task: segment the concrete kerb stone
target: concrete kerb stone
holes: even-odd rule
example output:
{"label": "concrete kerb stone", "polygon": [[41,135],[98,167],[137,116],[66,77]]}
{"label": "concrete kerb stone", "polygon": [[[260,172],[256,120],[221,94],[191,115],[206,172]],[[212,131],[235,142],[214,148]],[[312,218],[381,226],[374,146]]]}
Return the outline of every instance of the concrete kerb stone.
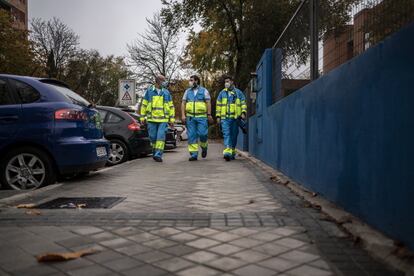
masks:
{"label": "concrete kerb stone", "polygon": [[[414,276],[414,263],[398,257],[393,253],[400,249],[396,246],[397,242],[390,238],[363,222],[358,218],[340,208],[331,202],[319,195],[305,188],[280,172],[252,156],[246,152],[238,150],[239,155],[258,167],[270,176],[270,179],[279,184],[284,185],[297,195],[302,198],[312,206],[317,206],[325,214],[339,225],[355,239],[361,240],[362,247],[375,257],[381,260],[394,268],[403,272],[408,276]],[[410,252],[410,255],[414,254]]]}
{"label": "concrete kerb stone", "polygon": [[47,186],[34,190],[29,191],[25,193],[20,194],[11,196],[0,200],[0,207],[4,207],[9,205],[17,201],[18,201],[32,197],[38,196],[38,195],[51,190],[58,188],[64,184],[60,183],[57,183],[59,184],[55,184]]}

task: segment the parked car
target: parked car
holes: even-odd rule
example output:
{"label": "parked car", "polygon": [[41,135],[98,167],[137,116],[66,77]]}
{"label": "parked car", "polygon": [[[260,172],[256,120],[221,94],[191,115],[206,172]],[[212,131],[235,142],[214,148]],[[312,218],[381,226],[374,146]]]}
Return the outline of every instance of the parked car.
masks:
{"label": "parked car", "polygon": [[134,157],[147,155],[152,153],[152,148],[147,131],[137,120],[127,113],[118,108],[103,106],[98,106],[97,108],[100,113],[103,120],[104,137],[110,141],[110,151],[107,165],[116,165],[124,162]]}
{"label": "parked car", "polygon": [[177,131],[177,142],[184,141],[188,140],[188,136],[186,126],[181,123],[177,123],[175,124],[175,128]]}
{"label": "parked car", "polygon": [[[169,150],[174,149],[177,147],[177,143],[176,139],[177,135],[177,130],[170,127],[167,128],[165,147],[165,150]],[[134,118],[139,121],[140,119],[140,115],[135,112],[135,110],[132,110],[128,108],[123,108],[122,110],[126,112],[132,116]]]}
{"label": "parked car", "polygon": [[17,190],[33,189],[45,185],[54,183],[59,175],[85,173],[105,166],[108,157],[109,145],[108,141],[104,139],[102,125],[99,113],[89,102],[74,92],[65,83],[55,80],[0,74],[0,181],[2,185]]}

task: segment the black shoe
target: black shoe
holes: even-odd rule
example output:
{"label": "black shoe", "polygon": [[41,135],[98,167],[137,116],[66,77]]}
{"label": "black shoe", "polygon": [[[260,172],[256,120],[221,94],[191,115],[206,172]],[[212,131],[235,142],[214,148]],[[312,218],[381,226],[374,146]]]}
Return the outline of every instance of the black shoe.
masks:
{"label": "black shoe", "polygon": [[207,156],[207,148],[203,149],[202,150],[202,158],[206,158]]}
{"label": "black shoe", "polygon": [[189,158],[189,161],[197,161],[197,157],[193,157],[193,156]]}
{"label": "black shoe", "polygon": [[163,162],[162,158],[158,156],[154,156],[153,159],[157,162]]}
{"label": "black shoe", "polygon": [[224,155],[224,159],[227,161],[231,161],[231,156],[227,155]]}

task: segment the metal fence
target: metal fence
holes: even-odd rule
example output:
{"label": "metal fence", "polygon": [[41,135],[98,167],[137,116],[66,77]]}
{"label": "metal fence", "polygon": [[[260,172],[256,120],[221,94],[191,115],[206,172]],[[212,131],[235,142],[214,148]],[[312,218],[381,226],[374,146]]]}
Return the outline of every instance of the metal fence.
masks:
{"label": "metal fence", "polygon": [[[296,11],[273,47],[282,49],[283,56],[282,61],[282,97],[286,96],[302,87],[318,77],[327,73],[385,39],[388,36],[414,21],[414,0],[304,0],[299,3]],[[279,100],[274,97],[274,101]]]}

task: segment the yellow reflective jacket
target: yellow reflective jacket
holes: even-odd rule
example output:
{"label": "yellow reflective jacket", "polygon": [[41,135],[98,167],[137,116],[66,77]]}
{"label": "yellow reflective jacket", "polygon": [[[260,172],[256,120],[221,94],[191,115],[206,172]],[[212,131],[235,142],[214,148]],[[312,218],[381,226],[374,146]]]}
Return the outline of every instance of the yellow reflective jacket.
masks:
{"label": "yellow reflective jacket", "polygon": [[222,90],[219,95],[217,99],[216,110],[216,117],[222,119],[236,119],[240,117],[242,113],[247,113],[247,108],[246,101],[244,93],[240,90],[236,88],[232,90],[226,88],[226,89]]}
{"label": "yellow reflective jacket", "polygon": [[159,123],[164,122],[168,122],[173,123],[175,120],[175,110],[170,92],[166,89],[162,88],[159,94],[154,85],[151,85],[147,90],[142,101],[140,115],[141,113],[141,121],[147,120],[149,122],[157,122]]}
{"label": "yellow reflective jacket", "polygon": [[207,101],[210,101],[210,98],[206,98],[206,89],[203,87],[199,86],[196,94],[193,93],[195,92],[191,88],[186,91],[184,100],[186,101],[186,105],[185,110],[187,115],[185,116],[202,118],[207,117]]}

